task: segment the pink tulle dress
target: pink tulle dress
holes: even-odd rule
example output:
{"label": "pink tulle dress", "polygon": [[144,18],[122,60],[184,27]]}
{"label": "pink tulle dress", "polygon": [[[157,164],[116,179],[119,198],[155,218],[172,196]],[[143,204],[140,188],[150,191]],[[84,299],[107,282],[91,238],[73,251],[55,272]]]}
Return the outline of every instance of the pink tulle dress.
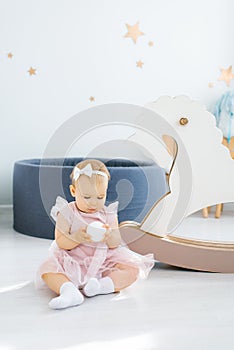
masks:
{"label": "pink tulle dress", "polygon": [[[45,273],[61,273],[67,276],[74,284],[78,288],[82,288],[91,277],[101,278],[103,273],[107,273],[118,269],[114,266],[118,263],[138,267],[139,269],[139,278],[146,278],[154,265],[154,259],[153,254],[141,255],[130,250],[123,241],[118,248],[110,249],[105,242],[93,242],[79,245],[71,250],[60,249],[54,240],[50,246],[48,256],[38,269],[35,283],[38,289],[46,285],[41,277]],[[116,224],[118,202],[116,202],[104,207],[101,211],[93,213],[85,213],[78,210],[75,201],[68,203],[65,199],[58,197],[55,205],[51,211],[51,215],[55,220],[59,212],[65,217],[70,226],[70,233],[72,239],[72,233],[76,232],[80,227],[84,227],[94,221],[99,221],[104,224],[109,224],[111,228],[115,222]]]}

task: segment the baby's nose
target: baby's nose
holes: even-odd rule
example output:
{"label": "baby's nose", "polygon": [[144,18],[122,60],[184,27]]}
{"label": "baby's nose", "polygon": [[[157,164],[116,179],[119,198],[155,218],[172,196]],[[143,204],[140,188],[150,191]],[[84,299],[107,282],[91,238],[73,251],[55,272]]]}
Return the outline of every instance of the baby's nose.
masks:
{"label": "baby's nose", "polygon": [[97,199],[93,198],[91,198],[90,203],[92,206],[96,206],[97,204]]}

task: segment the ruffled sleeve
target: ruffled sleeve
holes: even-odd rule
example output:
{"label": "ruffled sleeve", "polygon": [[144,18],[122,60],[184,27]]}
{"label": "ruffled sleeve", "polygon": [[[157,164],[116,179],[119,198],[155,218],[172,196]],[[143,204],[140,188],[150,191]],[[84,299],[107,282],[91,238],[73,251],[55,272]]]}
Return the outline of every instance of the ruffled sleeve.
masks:
{"label": "ruffled sleeve", "polygon": [[71,209],[69,206],[69,205],[68,201],[63,198],[59,196],[56,199],[55,205],[52,208],[50,214],[52,218],[56,221],[57,221],[58,214],[60,213],[67,219],[69,219],[71,215],[72,210]]}
{"label": "ruffled sleeve", "polygon": [[118,211],[118,207],[119,203],[120,202],[116,201],[107,206],[105,209],[107,217],[107,223],[111,226],[115,225],[118,220],[118,216],[117,215]]}

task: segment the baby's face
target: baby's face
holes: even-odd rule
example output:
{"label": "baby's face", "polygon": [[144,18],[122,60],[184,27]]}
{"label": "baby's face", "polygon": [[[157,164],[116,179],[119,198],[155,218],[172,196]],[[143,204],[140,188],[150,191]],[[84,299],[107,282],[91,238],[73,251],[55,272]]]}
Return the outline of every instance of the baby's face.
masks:
{"label": "baby's face", "polygon": [[[89,213],[93,213],[101,210],[104,206],[106,198],[107,187],[108,185],[108,180],[102,176],[98,175],[94,175],[90,178],[85,175],[81,175],[77,181],[75,188],[71,185],[71,191],[72,195],[74,195],[78,209],[84,212]],[[73,187],[73,191],[72,188]]]}

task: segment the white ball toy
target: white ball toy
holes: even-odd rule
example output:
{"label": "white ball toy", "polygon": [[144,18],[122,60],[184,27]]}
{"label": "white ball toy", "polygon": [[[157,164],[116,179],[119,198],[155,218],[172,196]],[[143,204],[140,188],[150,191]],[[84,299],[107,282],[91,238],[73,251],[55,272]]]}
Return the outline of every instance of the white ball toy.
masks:
{"label": "white ball toy", "polygon": [[100,221],[95,221],[87,226],[87,233],[91,236],[92,240],[92,241],[97,242],[101,241],[104,237],[105,231],[106,233],[106,229],[107,228],[103,227],[103,223],[99,222]]}

